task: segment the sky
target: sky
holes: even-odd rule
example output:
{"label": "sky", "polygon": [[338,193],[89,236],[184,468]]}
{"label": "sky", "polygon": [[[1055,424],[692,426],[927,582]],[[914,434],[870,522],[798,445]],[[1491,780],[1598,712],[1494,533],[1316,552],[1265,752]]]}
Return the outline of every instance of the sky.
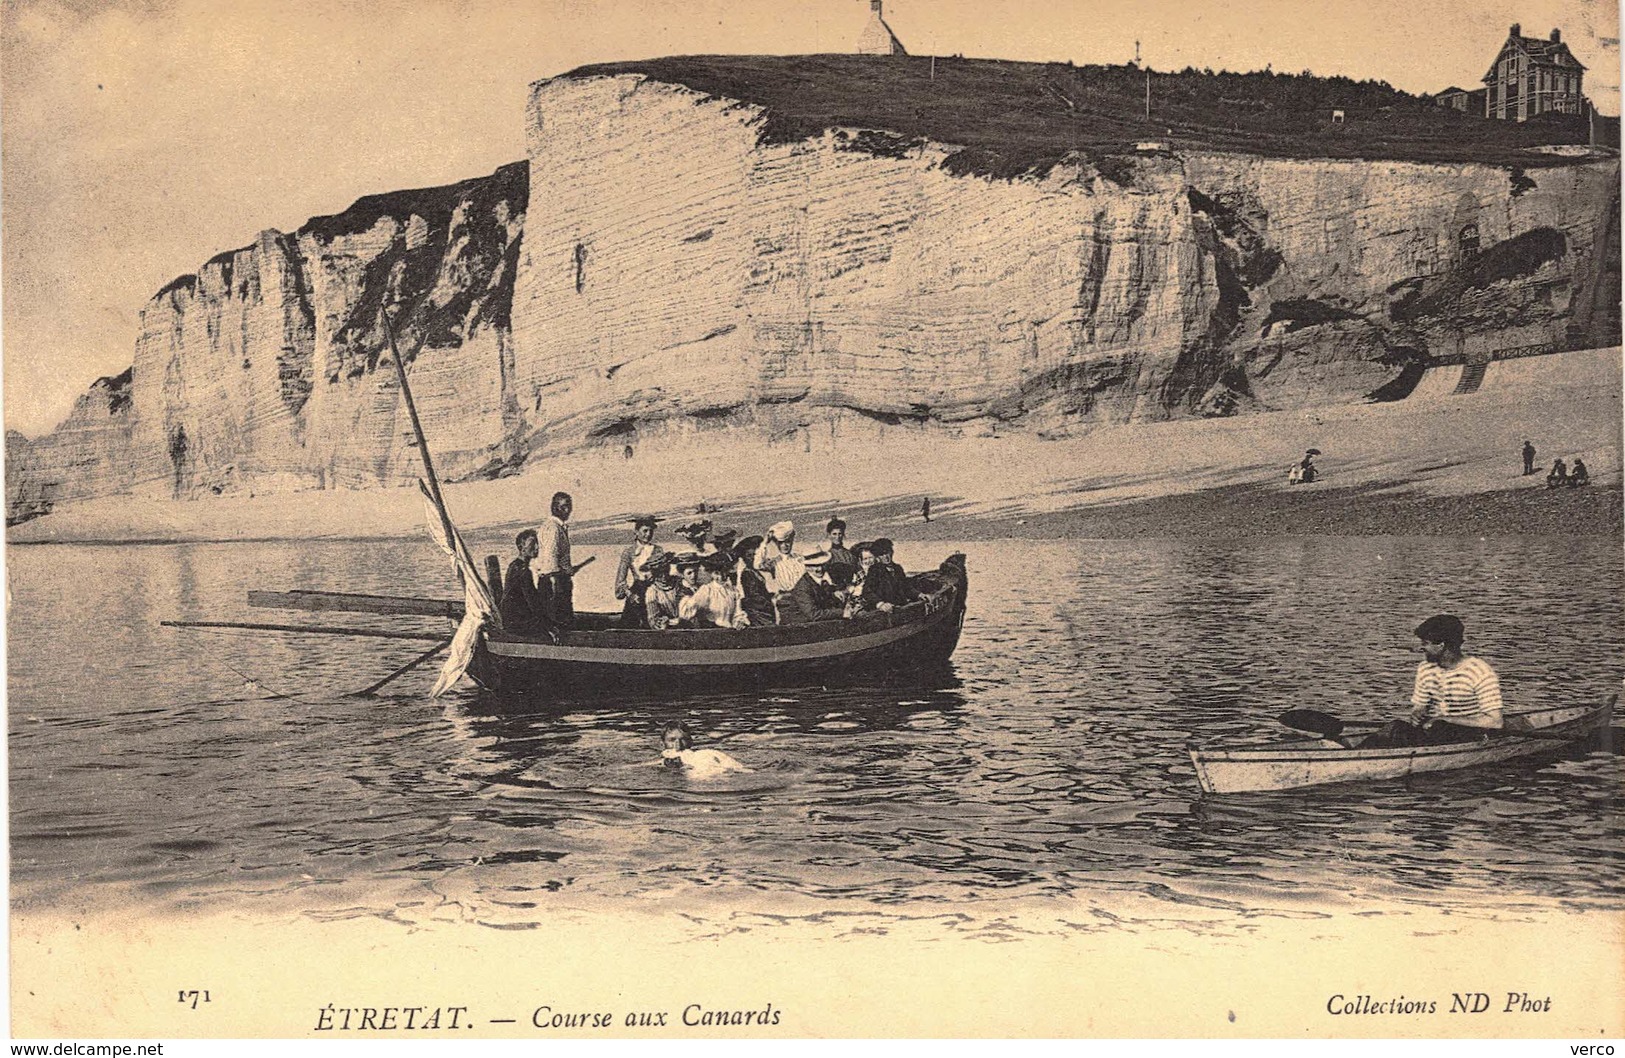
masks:
{"label": "sky", "polygon": [[[868,16],[864,0],[0,0],[0,324],[5,426],[35,437],[56,425],[91,382],[131,365],[142,306],[158,289],[221,251],[247,245],[265,228],[294,231],[312,216],[338,213],[361,195],[455,182],[524,158],[524,106],[529,83],[585,64],[674,54],[850,52]],[[1155,68],[1264,69],[1377,79],[1416,93],[1477,86],[1512,23],[1541,38],[1556,26],[1587,70],[1586,90],[1602,112],[1619,114],[1618,0],[1331,0],[1225,0],[886,0],[885,18],[912,53],[1087,64],[1128,62],[1140,40],[1143,60]]]}

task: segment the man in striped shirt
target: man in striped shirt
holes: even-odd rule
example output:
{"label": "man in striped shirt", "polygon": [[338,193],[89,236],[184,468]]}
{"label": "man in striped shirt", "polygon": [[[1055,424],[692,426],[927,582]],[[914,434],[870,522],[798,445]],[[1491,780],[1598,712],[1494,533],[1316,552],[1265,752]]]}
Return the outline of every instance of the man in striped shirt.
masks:
{"label": "man in striped shirt", "polygon": [[1502,702],[1498,677],[1487,661],[1463,654],[1464,623],[1454,615],[1442,614],[1428,618],[1415,629],[1425,660],[1418,665],[1408,720],[1397,721],[1362,743],[1362,747],[1422,745],[1469,741],[1487,737],[1489,732],[1502,728]]}

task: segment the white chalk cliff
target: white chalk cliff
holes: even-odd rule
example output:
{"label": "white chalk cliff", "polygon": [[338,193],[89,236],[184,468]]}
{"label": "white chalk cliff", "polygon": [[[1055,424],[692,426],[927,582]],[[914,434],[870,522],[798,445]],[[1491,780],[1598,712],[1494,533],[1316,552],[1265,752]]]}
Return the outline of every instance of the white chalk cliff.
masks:
{"label": "white chalk cliff", "polygon": [[270,231],[161,290],[146,306],[131,373],[99,382],[53,435],[32,441],[8,434],[8,515],[17,518],[66,500],[121,491],[177,497],[225,491],[390,486],[411,481],[418,469],[377,311],[396,305],[414,394],[447,478],[512,473],[534,454],[598,444],[637,446],[726,426],[809,444],[871,437],[889,430],[1073,432],[1106,422],[1229,414],[1403,395],[1407,374],[1434,357],[1482,357],[1513,348],[1618,344],[1617,274],[1607,272],[1619,183],[1618,159],[1593,157],[1525,171],[1494,164],[1311,159],[1181,148],[1071,155],[1027,175],[989,176],[953,164],[962,145],[836,122],[812,136],[765,137],[763,107],[634,73],[565,76],[533,85],[527,113],[529,160],[451,187],[375,196],[291,234]]}

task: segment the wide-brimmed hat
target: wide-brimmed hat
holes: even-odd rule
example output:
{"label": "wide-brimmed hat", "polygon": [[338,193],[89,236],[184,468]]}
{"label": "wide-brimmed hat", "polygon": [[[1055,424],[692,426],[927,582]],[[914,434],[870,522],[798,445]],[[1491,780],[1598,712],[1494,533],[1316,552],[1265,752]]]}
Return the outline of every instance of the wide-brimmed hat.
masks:
{"label": "wide-brimmed hat", "polygon": [[768,535],[778,542],[793,537],[795,533],[795,526],[792,521],[786,520],[773,524],[768,530]]}
{"label": "wide-brimmed hat", "polygon": [[817,569],[827,566],[830,560],[829,554],[824,551],[817,551],[799,557],[803,566],[810,569]]}
{"label": "wide-brimmed hat", "polygon": [[669,556],[670,563],[680,570],[685,568],[698,567],[704,559],[698,552],[686,551]]}
{"label": "wide-brimmed hat", "polygon": [[878,555],[889,555],[893,554],[893,542],[888,538],[878,538],[869,545],[872,552]]}
{"label": "wide-brimmed hat", "polygon": [[719,551],[731,551],[739,532],[734,529],[728,529],[712,535],[712,542]]}
{"label": "wide-brimmed hat", "polygon": [[755,553],[764,541],[764,537],[757,535],[751,535],[733,544],[732,553],[736,558],[749,560]]}
{"label": "wide-brimmed hat", "polygon": [[687,537],[708,534],[712,528],[712,521],[702,519],[673,529],[676,534]]}
{"label": "wide-brimmed hat", "polygon": [[734,561],[733,556],[724,550],[719,552],[704,556],[701,561],[702,567],[712,572],[725,572],[732,568]]}
{"label": "wide-brimmed hat", "polygon": [[652,527],[665,520],[653,515],[643,514],[632,517],[631,521],[634,527],[640,527],[646,525]]}

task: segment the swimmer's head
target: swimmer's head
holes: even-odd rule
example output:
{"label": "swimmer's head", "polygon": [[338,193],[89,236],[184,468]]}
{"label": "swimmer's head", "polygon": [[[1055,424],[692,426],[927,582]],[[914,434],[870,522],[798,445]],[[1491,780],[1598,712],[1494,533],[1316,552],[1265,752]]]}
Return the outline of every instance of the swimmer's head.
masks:
{"label": "swimmer's head", "polygon": [[664,746],[669,750],[678,751],[691,749],[693,744],[692,735],[688,728],[682,722],[671,722],[664,727],[662,735]]}

